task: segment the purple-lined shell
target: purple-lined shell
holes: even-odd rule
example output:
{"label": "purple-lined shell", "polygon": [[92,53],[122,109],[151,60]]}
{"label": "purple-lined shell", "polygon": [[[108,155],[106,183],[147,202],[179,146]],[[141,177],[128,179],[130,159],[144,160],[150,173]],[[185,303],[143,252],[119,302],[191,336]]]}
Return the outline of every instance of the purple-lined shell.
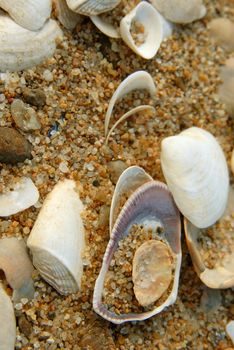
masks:
{"label": "purple-lined shell", "polygon": [[[181,230],[180,221],[180,214],[166,185],[157,181],[153,181],[149,175],[145,173],[143,169],[135,166],[125,170],[120,177],[117,183],[115,192],[113,196],[110,216],[111,226],[113,227],[103,260],[101,270],[95,284],[93,300],[93,308],[99,315],[115,324],[120,324],[127,321],[136,321],[144,320],[159,313],[166,307],[174,303],[177,297],[179,276],[181,261],[181,257],[180,234]],[[135,224],[154,229],[160,223],[164,229],[164,233],[160,235],[164,241],[168,244],[174,255],[175,270],[171,293],[161,305],[156,307],[151,311],[141,313],[117,314],[108,310],[102,303],[102,295],[106,274],[109,268],[113,255],[118,248],[119,241],[128,235],[132,226]],[[133,192],[123,206],[115,222],[113,218],[114,216],[115,208],[119,202],[121,196],[128,187],[133,190]]]}

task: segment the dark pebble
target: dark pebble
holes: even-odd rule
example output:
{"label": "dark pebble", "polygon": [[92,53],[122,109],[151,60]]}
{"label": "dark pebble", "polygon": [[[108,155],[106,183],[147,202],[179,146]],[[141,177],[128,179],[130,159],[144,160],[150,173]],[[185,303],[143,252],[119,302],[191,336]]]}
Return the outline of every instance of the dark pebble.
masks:
{"label": "dark pebble", "polygon": [[32,158],[31,153],[32,146],[31,145],[18,131],[12,128],[6,127],[0,127],[0,162],[6,163],[15,164],[19,162],[23,162],[27,158],[31,159]]}
{"label": "dark pebble", "polygon": [[29,337],[32,332],[32,327],[31,323],[27,320],[25,316],[24,315],[22,316],[18,319],[18,325],[21,332],[27,337]]}
{"label": "dark pebble", "polygon": [[34,89],[24,88],[22,92],[23,94],[24,100],[29,104],[39,107],[43,107],[46,103],[46,96],[43,90],[39,89]]}

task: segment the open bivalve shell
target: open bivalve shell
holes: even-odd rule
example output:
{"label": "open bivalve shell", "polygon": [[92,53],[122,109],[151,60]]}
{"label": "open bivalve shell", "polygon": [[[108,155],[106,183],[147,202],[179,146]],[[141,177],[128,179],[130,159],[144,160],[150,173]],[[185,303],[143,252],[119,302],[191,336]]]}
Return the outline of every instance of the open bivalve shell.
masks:
{"label": "open bivalve shell", "polygon": [[24,177],[14,184],[13,190],[8,190],[6,193],[0,194],[0,217],[4,217],[15,214],[28,208],[33,205],[38,201],[39,197],[39,193],[36,187],[30,178]]}
{"label": "open bivalve shell", "polygon": [[179,209],[186,218],[199,228],[205,228],[215,223],[223,214],[227,203],[229,187],[229,179],[228,170],[224,154],[219,144],[213,135],[206,131],[196,127],[192,127],[182,132],[178,135],[165,138],[162,142],[161,159],[162,169],[168,186]]}
{"label": "open bivalve shell", "polygon": [[154,111],[154,107],[147,105],[142,105],[134,108],[123,115],[119,119],[108,132],[109,124],[112,114],[116,102],[127,94],[135,90],[142,89],[146,89],[150,94],[153,99],[155,97],[156,89],[153,79],[151,75],[145,71],[138,71],[133,73],[123,80],[114,93],[109,103],[105,118],[105,130],[106,144],[111,134],[118,124],[133,114],[137,112],[149,109],[149,110]]}
{"label": "open bivalve shell", "polygon": [[[213,233],[209,233],[208,238],[208,242],[211,241],[206,249],[206,251],[202,245],[203,240],[204,242],[206,232],[198,228],[186,219],[184,219],[185,236],[186,238],[187,244],[195,270],[202,282],[210,288],[229,288],[234,286],[234,242],[233,238],[234,216],[234,189],[230,187],[228,204],[225,213],[218,223],[209,229]],[[217,244],[218,252],[215,252],[216,249],[214,243],[221,242]],[[205,250],[205,254],[201,253]],[[212,263],[212,266],[207,265]],[[209,253],[211,256],[209,259]]]}
{"label": "open bivalve shell", "polygon": [[10,298],[7,294],[3,288],[3,287],[0,283],[0,338],[0,350],[14,350],[15,348],[16,334],[16,323],[13,305]]}
{"label": "open bivalve shell", "polygon": [[[125,170],[121,175],[116,185],[112,201],[110,213],[110,239],[103,260],[101,270],[95,284],[93,299],[93,308],[99,315],[115,324],[119,324],[129,321],[137,321],[144,320],[159,313],[165,308],[174,303],[177,297],[181,258],[180,233],[180,214],[174,203],[173,199],[165,184],[154,180],[141,168],[134,166]],[[124,313],[114,311],[108,308],[108,303],[105,302],[105,284],[109,269],[112,265],[112,259],[115,253],[119,251],[121,244],[132,234],[132,230],[136,227],[141,230],[140,234],[147,231],[154,232],[154,239],[147,240],[136,250],[133,262],[133,279],[135,293],[140,305],[150,307],[144,311]],[[134,230],[133,235],[130,239],[134,241],[136,237]],[[157,300],[157,304],[148,305],[147,298],[152,304]],[[159,227],[161,229],[160,234],[156,234]],[[158,299],[163,295],[164,299]],[[144,236],[140,238],[144,240]]]}
{"label": "open bivalve shell", "polygon": [[33,263],[44,279],[50,284],[60,293],[66,295],[70,293],[75,293],[81,286],[81,279],[83,271],[83,267],[82,256],[85,243],[83,223],[81,217],[81,213],[83,210],[83,205],[79,197],[75,182],[71,180],[65,180],[59,182],[48,195],[45,200],[28,239],[27,244],[31,251],[33,256]]}
{"label": "open bivalve shell", "polygon": [[73,11],[81,14],[89,16],[96,15],[109,11],[116,7],[120,2],[122,0],[67,0],[68,7]]}
{"label": "open bivalve shell", "polygon": [[137,54],[141,56],[146,59],[150,59],[155,56],[165,36],[168,36],[168,32],[164,33],[164,26],[163,22],[165,21],[155,8],[147,2],[144,1],[139,3],[136,7],[121,20],[120,25],[120,34],[122,38],[129,47]]}
{"label": "open bivalve shell", "polygon": [[0,0],[0,8],[4,9],[11,17],[16,23],[25,28],[29,30],[36,31],[43,27],[43,26],[46,21],[50,16],[52,4],[51,5],[51,0],[20,0],[14,1],[16,0]]}
{"label": "open bivalve shell", "polygon": [[192,22],[196,20],[200,19],[206,15],[206,9],[204,5],[202,0],[149,0],[155,8],[168,20],[175,23],[180,23],[184,24]]}
{"label": "open bivalve shell", "polygon": [[42,63],[44,59],[52,56],[56,47],[56,39],[62,36],[62,32],[56,21],[52,20],[47,21],[43,27],[43,28],[38,31],[30,31],[18,25],[6,14],[0,11],[0,72],[11,71],[16,71],[30,68],[38,64]]}
{"label": "open bivalve shell", "polygon": [[34,296],[34,289],[32,277],[33,267],[26,250],[26,247],[23,241],[19,241],[17,238],[12,237],[8,238],[4,238],[0,239],[0,270],[4,271],[7,281],[13,290],[13,301],[17,303],[23,298],[32,299]]}

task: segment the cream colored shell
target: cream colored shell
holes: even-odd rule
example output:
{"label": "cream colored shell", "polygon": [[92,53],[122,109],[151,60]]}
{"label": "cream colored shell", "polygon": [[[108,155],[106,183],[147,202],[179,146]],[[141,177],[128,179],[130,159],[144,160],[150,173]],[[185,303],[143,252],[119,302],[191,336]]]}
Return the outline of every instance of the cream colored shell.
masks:
{"label": "cream colored shell", "polygon": [[82,16],[72,11],[68,6],[66,0],[54,0],[54,1],[56,12],[57,17],[60,22],[66,29],[73,30],[76,26],[76,25],[82,21]]}
{"label": "cream colored shell", "polygon": [[56,47],[56,39],[63,36],[63,34],[56,21],[52,20],[47,21],[43,27],[43,28],[38,31],[30,31],[18,25],[6,14],[0,11],[0,72],[11,71],[15,71],[30,68],[43,62],[43,60],[53,55]]}
{"label": "cream colored shell", "polygon": [[43,26],[46,21],[50,16],[52,4],[51,5],[51,0],[0,0],[0,8],[4,9],[11,17],[16,23],[25,28],[29,30],[36,31],[43,27]]}
{"label": "cream colored shell", "polygon": [[3,287],[0,283],[0,350],[14,350],[15,348],[16,332],[16,322],[15,318],[13,305],[10,298],[7,294],[3,288]]}
{"label": "cream colored shell", "polygon": [[83,267],[82,256],[85,243],[83,221],[82,223],[81,213],[83,210],[83,205],[79,197],[75,182],[71,180],[65,180],[59,182],[48,195],[45,200],[28,239],[27,244],[31,251],[33,256],[33,263],[40,273],[42,277],[60,293],[66,295],[70,293],[75,293],[81,286],[81,279],[83,271]]}
{"label": "cream colored shell", "polygon": [[219,144],[213,135],[206,131],[196,127],[192,127],[182,132],[178,135],[165,138],[162,142],[161,158],[161,162],[163,173],[169,188],[173,195],[175,201],[182,214],[192,222],[196,226],[200,228],[205,228],[215,223],[223,214],[227,203],[229,186],[229,181],[228,170],[224,154]]}

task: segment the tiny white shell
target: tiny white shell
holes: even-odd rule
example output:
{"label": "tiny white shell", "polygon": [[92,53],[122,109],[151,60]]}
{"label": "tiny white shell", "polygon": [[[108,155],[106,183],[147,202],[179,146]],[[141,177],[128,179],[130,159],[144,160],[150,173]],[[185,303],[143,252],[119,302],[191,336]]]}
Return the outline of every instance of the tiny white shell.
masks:
{"label": "tiny white shell", "polygon": [[36,31],[43,27],[43,26],[46,21],[50,16],[52,4],[51,5],[51,0],[16,0],[18,1],[12,0],[0,0],[0,8],[4,9],[13,18],[16,23],[25,28],[29,30]]}
{"label": "tiny white shell", "polygon": [[0,217],[3,217],[15,214],[28,208],[33,205],[38,201],[39,197],[39,193],[36,187],[30,178],[22,177],[14,186],[14,188],[11,192],[10,190],[3,194],[0,194]]}
{"label": "tiny white shell", "polygon": [[0,72],[11,71],[16,71],[32,67],[43,62],[43,60],[53,55],[56,47],[56,40],[58,37],[62,37],[63,34],[56,21],[52,20],[48,20],[43,27],[43,28],[38,31],[30,31],[18,25],[6,14],[1,11],[0,12]]}
{"label": "tiny white shell", "polygon": [[9,296],[8,296],[4,290],[2,285],[0,283],[0,338],[0,350],[14,350],[15,348],[16,332],[16,323],[13,305]]}
{"label": "tiny white shell", "polygon": [[161,161],[163,173],[169,188],[173,195],[175,201],[182,214],[192,222],[196,226],[200,228],[205,228],[215,223],[223,214],[227,203],[229,188],[229,181],[228,170],[224,154],[219,144],[213,135],[206,131],[196,127],[192,127],[182,132],[178,135],[165,138],[162,142]]}
{"label": "tiny white shell", "polygon": [[194,21],[200,19],[206,15],[206,9],[203,4],[202,0],[165,0],[149,0],[152,4],[166,19],[172,22],[179,23],[189,23]]}
{"label": "tiny white shell", "polygon": [[59,21],[65,28],[69,30],[73,30],[76,26],[76,25],[82,21],[82,16],[72,11],[68,6],[66,0],[54,0],[55,6],[57,13],[56,12]]}
{"label": "tiny white shell", "polygon": [[[129,47],[137,54],[141,56],[146,59],[150,59],[154,57],[158,50],[160,46],[163,39],[163,24],[160,16],[153,6],[146,2],[140,2],[136,7],[123,18],[120,23],[120,33],[122,38]],[[131,27],[135,24],[141,26],[141,32],[135,36],[139,39],[139,45],[135,41],[133,35],[131,32]]]}
{"label": "tiny white shell", "polygon": [[122,0],[67,0],[68,7],[73,11],[87,16],[96,15],[109,11],[116,7],[120,2]]}
{"label": "tiny white shell", "polygon": [[79,197],[75,182],[71,180],[65,180],[57,183],[53,190],[49,193],[44,202],[28,239],[27,244],[33,255],[33,263],[40,273],[42,277],[60,293],[66,295],[70,293],[75,293],[81,286],[81,279],[83,271],[82,255],[85,243],[84,236],[84,229],[81,214],[83,210],[83,205]]}
{"label": "tiny white shell", "polygon": [[128,76],[127,78],[123,80],[114,93],[109,103],[105,118],[105,135],[107,138],[109,124],[112,113],[115,103],[125,95],[134,90],[140,89],[144,89],[148,90],[151,96],[155,98],[156,88],[153,79],[150,74],[145,71],[137,71]]}

